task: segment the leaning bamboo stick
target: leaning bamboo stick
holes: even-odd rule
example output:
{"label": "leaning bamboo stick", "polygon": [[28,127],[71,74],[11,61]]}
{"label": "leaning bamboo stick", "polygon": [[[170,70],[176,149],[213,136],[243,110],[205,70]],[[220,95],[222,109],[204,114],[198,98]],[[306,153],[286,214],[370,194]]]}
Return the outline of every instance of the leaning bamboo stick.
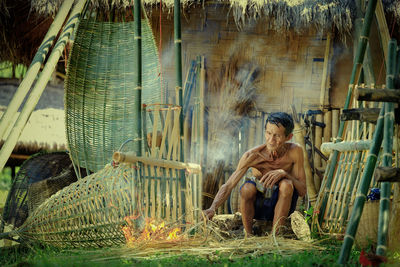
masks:
{"label": "leaning bamboo stick", "polygon": [[[387,249],[387,240],[389,221],[390,198],[391,192],[391,186],[389,182],[382,182],[381,187],[380,210],[378,220],[378,234],[377,247],[376,251],[377,255],[384,255]],[[394,103],[387,102],[385,105],[384,130],[383,152],[383,162],[382,166],[391,167],[392,163],[393,137],[394,133],[393,129],[394,123]],[[393,39],[389,41],[388,49],[387,74],[386,81],[387,89],[392,90],[394,89],[394,80],[396,65],[396,57],[397,41]]]}
{"label": "leaning bamboo stick", "polygon": [[0,128],[0,139],[7,139],[4,135],[10,127],[14,126],[12,118],[19,108],[22,102],[29,91],[39,71],[41,66],[44,62],[47,54],[48,53],[70,10],[74,1],[75,0],[65,0],[61,6],[54,20],[45,36],[34,57],[31,64],[28,69],[26,73],[24,78],[19,86],[1,119]]}
{"label": "leaning bamboo stick", "polygon": [[159,167],[167,168],[171,168],[190,171],[189,172],[197,174],[201,172],[201,167],[199,164],[191,163],[185,163],[177,161],[168,160],[145,157],[136,156],[133,152],[114,152],[113,156],[113,160],[116,162],[128,162],[132,163],[137,162],[141,162],[148,165],[151,165]]}
{"label": "leaning bamboo stick", "polygon": [[71,11],[70,18],[67,23],[48,60],[28,99],[17,120],[10,134],[4,144],[0,152],[0,171],[2,170],[17,142],[29,118],[38,102],[41,95],[50,77],[53,72],[67,42],[72,34],[75,27],[79,21],[80,15],[87,0],[79,0],[75,5]]}

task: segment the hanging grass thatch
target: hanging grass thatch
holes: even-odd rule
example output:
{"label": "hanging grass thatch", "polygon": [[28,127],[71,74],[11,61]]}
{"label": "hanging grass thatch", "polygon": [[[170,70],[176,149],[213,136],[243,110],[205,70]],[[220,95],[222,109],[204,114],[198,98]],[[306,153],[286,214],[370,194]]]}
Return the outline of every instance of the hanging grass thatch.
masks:
{"label": "hanging grass thatch", "polygon": [[[236,23],[241,26],[247,23],[249,19],[258,18],[268,18],[268,25],[271,29],[282,30],[294,29],[296,31],[300,31],[311,26],[321,30],[336,28],[340,34],[346,34],[351,31],[356,10],[355,2],[347,0],[322,0],[318,1],[302,0],[267,0],[263,1],[255,0],[233,0],[229,1],[218,1],[219,3],[229,5],[231,9]],[[61,0],[31,0],[32,8],[39,13],[47,15],[54,14],[63,1]],[[92,7],[107,11],[113,9],[125,9],[133,5],[133,1],[127,0],[116,0],[112,1],[104,0],[91,0]],[[384,4],[387,12],[393,12],[395,16],[400,17],[400,5],[396,1],[386,0]],[[182,0],[180,3],[187,7],[195,3],[207,3],[207,1],[196,1]],[[174,0],[164,0],[161,4],[168,9],[172,9]],[[144,0],[144,5],[158,5],[160,1],[152,0]]]}

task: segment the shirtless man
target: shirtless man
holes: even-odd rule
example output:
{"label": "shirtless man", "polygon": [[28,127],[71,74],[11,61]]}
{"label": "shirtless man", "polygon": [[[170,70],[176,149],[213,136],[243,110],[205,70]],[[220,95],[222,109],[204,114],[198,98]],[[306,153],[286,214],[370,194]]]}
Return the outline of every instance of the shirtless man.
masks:
{"label": "shirtless man", "polygon": [[[240,189],[240,208],[242,215],[242,219],[245,230],[248,234],[252,234],[253,219],[266,220],[273,220],[273,225],[278,227],[284,223],[284,219],[295,210],[298,196],[304,196],[306,192],[305,174],[303,164],[303,152],[301,147],[293,143],[287,142],[293,137],[292,133],[294,126],[292,117],[286,113],[281,112],[277,112],[269,115],[266,121],[265,134],[265,144],[256,147],[244,153],[239,162],[237,168],[224,185],[221,186],[210,208],[204,211],[205,216],[210,220],[215,214],[216,209],[226,201],[233,189],[251,167],[254,179],[247,179]],[[270,188],[273,190],[271,198],[265,198],[263,193],[257,190],[257,182],[262,189]]]}

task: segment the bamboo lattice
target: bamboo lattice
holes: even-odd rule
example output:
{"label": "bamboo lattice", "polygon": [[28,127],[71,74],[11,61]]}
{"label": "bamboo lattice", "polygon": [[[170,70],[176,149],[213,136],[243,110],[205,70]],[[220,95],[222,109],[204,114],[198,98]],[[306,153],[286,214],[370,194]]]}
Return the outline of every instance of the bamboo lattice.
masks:
{"label": "bamboo lattice", "polygon": [[[324,219],[323,228],[332,233],[341,233],[344,231],[350,216],[352,207],[356,196],[356,192],[362,176],[367,159],[369,148],[365,150],[360,150],[355,146],[347,151],[341,152],[333,178],[331,187],[327,189],[323,183],[324,190],[318,196],[316,207],[317,211],[322,199],[327,195],[327,202],[325,210],[325,214],[322,215]],[[356,121],[351,121],[351,128],[346,133],[344,141],[371,141],[375,125],[371,123]],[[353,102],[353,108],[364,107],[371,107],[376,104],[369,102]],[[373,178],[369,188],[377,187],[377,183]],[[326,182],[326,176],[329,172],[327,168],[323,182]],[[382,160],[381,156],[378,156],[378,163]],[[330,164],[326,166],[329,168]]]}

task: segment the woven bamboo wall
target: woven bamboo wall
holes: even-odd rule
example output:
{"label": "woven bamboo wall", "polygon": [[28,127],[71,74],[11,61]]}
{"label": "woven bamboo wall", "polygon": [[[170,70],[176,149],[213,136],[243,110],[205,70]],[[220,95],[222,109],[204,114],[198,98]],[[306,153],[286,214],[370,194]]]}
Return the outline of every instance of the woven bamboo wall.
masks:
{"label": "woven bamboo wall", "polygon": [[[187,77],[185,72],[189,69],[190,61],[198,55],[205,55],[207,69],[213,71],[219,71],[222,64],[227,62],[233,53],[245,50],[243,61],[256,65],[260,68],[260,82],[257,94],[257,109],[264,112],[279,111],[287,111],[293,102],[296,106],[297,110],[300,111],[318,107],[323,67],[323,62],[326,39],[311,32],[307,32],[297,35],[291,32],[284,34],[265,29],[266,21],[261,20],[245,29],[239,31],[231,16],[227,15],[228,8],[207,5],[203,8],[192,8],[182,18],[183,77]],[[174,54],[173,39],[173,22],[172,17],[163,12],[161,24],[162,46],[161,61],[163,72],[163,79],[167,93],[171,97],[175,95]],[[152,19],[152,27],[159,47],[160,35],[159,10],[153,10]]]}

